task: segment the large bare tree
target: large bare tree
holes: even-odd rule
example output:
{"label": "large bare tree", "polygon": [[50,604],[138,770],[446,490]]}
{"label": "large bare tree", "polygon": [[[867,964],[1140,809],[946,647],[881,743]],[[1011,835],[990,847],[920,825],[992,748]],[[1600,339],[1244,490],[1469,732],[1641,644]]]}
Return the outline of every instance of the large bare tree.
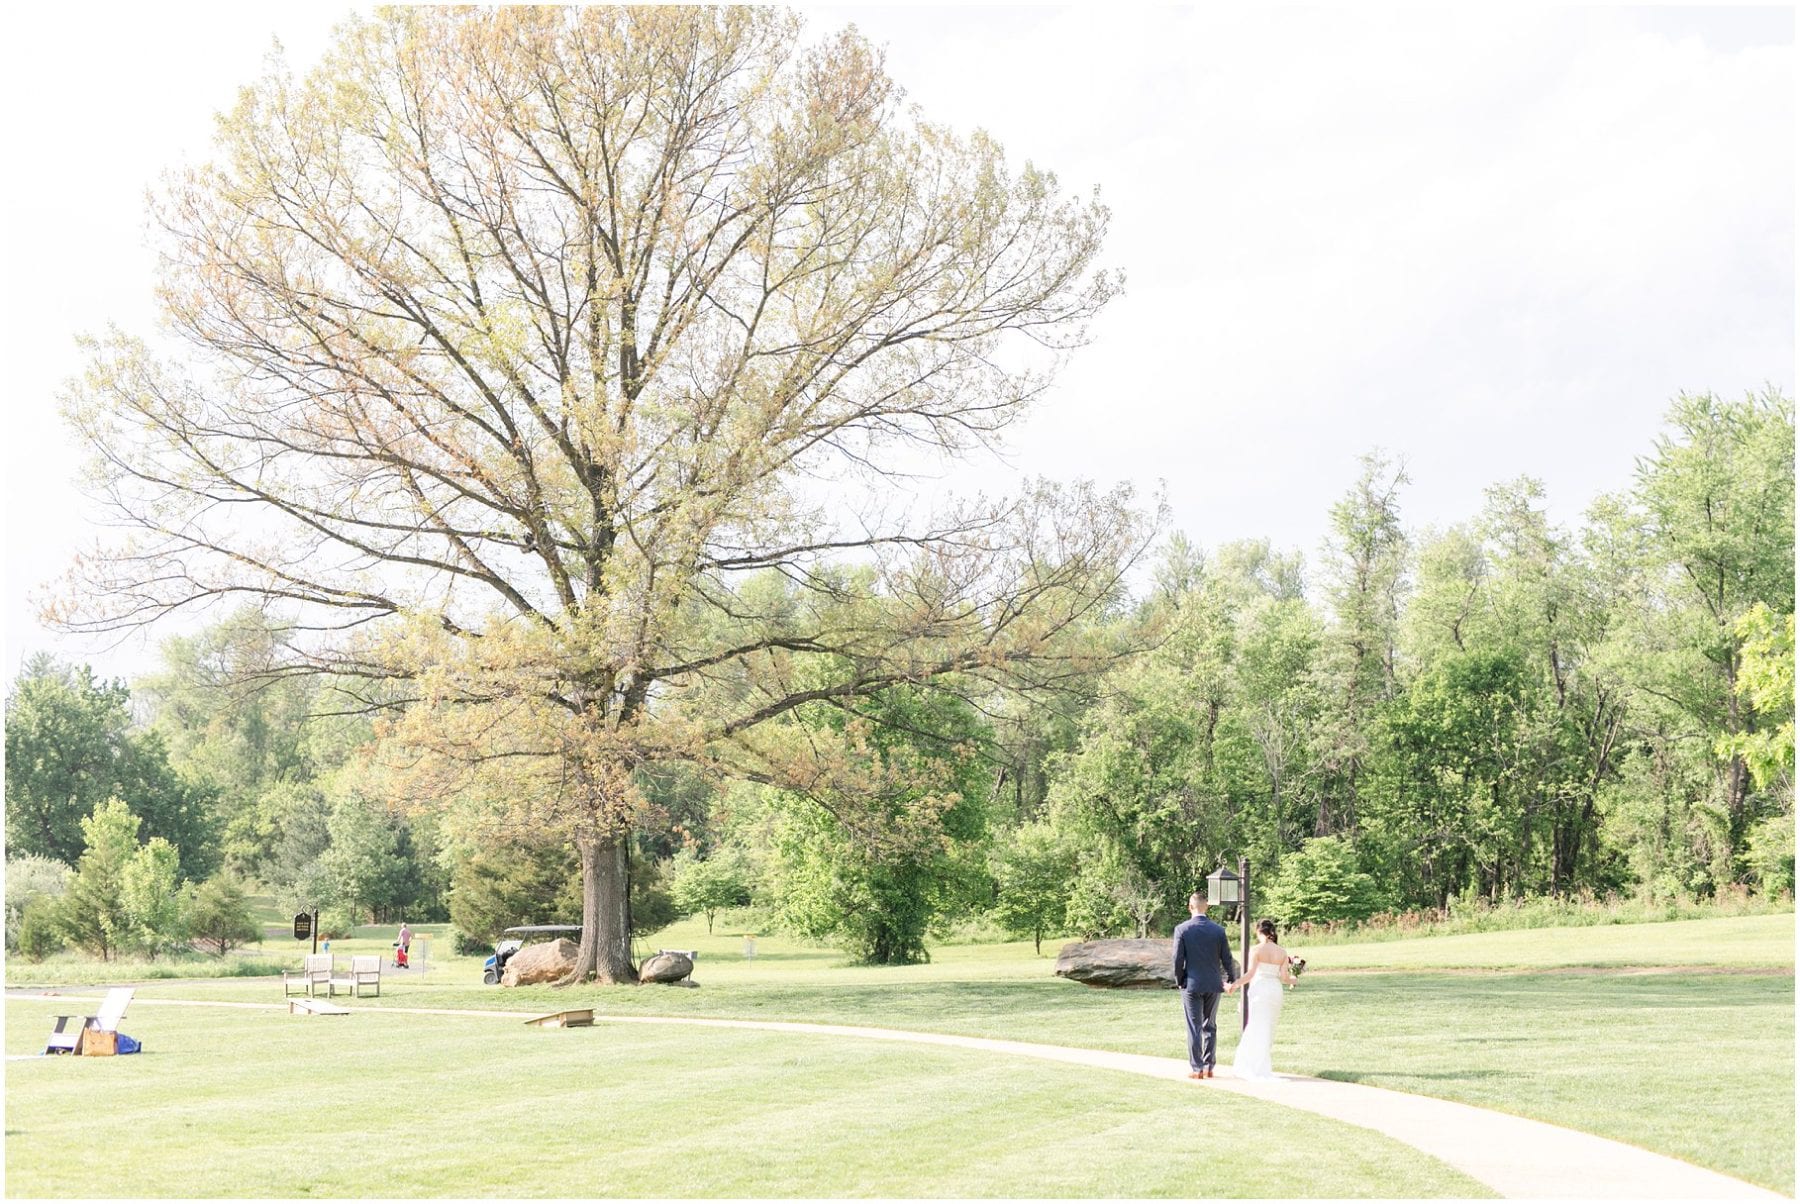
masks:
{"label": "large bare tree", "polygon": [[1027,674],[1042,684],[1079,656],[1069,632],[1110,595],[1147,535],[1127,496],[1039,485],[1013,501],[963,505],[924,519],[846,501],[880,497],[883,475],[984,447],[1021,414],[1117,286],[1095,263],[1108,215],[1029,166],[1015,172],[993,140],[934,127],[903,103],[874,49],[850,32],[803,50],[797,18],[768,8],[398,9],[343,25],[319,66],[301,80],[275,63],[221,121],[213,160],[168,182],[155,201],[166,250],[160,301],[171,337],[154,346],[119,334],[97,341],[67,409],[96,454],[96,484],[124,538],[80,559],[54,611],[73,628],[117,631],[236,594],[287,606],[307,633],[299,666],[368,681],[370,699],[407,708],[393,731],[445,759],[519,766],[507,805],[521,822],[566,832],[582,854],[585,932],[577,978],[630,981],[626,837],[644,815],[633,777],[648,762],[738,750],[768,780],[823,771],[751,741],[759,726],[808,704],[844,704],[895,684]]}

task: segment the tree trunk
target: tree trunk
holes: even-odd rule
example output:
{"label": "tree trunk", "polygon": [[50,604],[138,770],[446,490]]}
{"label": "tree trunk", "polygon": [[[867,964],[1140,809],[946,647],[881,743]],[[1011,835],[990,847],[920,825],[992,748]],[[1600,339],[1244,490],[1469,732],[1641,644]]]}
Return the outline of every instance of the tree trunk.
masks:
{"label": "tree trunk", "polygon": [[629,878],[623,837],[604,841],[590,838],[576,841],[582,862],[583,902],[583,930],[575,969],[555,985],[562,986],[576,985],[591,980],[606,984],[637,983],[637,972],[630,959],[628,907]]}

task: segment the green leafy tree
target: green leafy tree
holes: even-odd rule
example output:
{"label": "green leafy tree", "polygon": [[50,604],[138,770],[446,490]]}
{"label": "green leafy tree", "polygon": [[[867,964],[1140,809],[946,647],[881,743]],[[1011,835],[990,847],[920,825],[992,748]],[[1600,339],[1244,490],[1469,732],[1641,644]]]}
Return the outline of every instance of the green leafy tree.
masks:
{"label": "green leafy tree", "polygon": [[1360,868],[1354,847],[1342,837],[1320,837],[1311,839],[1285,858],[1256,910],[1277,916],[1286,924],[1364,919],[1381,909],[1383,900],[1373,879]]}
{"label": "green leafy tree", "polygon": [[88,666],[69,668],[39,657],[14,684],[6,709],[6,795],[8,848],[13,852],[48,856],[72,865],[83,851],[83,821],[110,798],[129,798],[148,836],[161,836],[183,851],[183,874],[195,877],[211,869],[216,857],[211,791],[185,780],[170,766],[161,736],[154,732],[133,733],[128,708],[129,692],[121,681],[99,682]]}
{"label": "green leafy tree", "polygon": [[1736,624],[1736,634],[1742,642],[1741,661],[1736,685],[1743,708],[1759,718],[1755,729],[1722,735],[1716,749],[1724,757],[1742,757],[1758,789],[1785,792],[1791,800],[1795,749],[1795,615],[1778,615],[1759,601]]}
{"label": "green leafy tree", "polygon": [[1035,951],[1041,954],[1043,936],[1060,931],[1065,922],[1070,883],[1075,867],[1075,855],[1062,835],[1046,822],[1022,826],[1004,834],[989,860],[996,891],[993,918],[1010,933],[1032,936]]}
{"label": "green leafy tree", "polygon": [[320,867],[329,885],[328,894],[337,903],[348,907],[360,918],[373,922],[397,920],[410,908],[417,912],[425,897],[425,881],[409,827],[403,817],[353,791],[340,798],[333,807],[328,825],[330,845],[320,859]]}
{"label": "green leafy tree", "polygon": [[737,851],[728,847],[715,849],[709,856],[701,857],[695,850],[684,848],[669,863],[668,890],[680,914],[704,914],[711,934],[716,913],[723,908],[745,905],[750,899],[747,868]]}
{"label": "green leafy tree", "polygon": [[[274,62],[217,124],[212,161],[173,176],[157,200],[168,355],[122,334],[96,342],[66,410],[107,469],[106,500],[121,543],[79,562],[57,615],[76,628],[118,631],[230,594],[301,610],[296,628],[321,633],[290,665],[352,670],[361,681],[421,682],[400,733],[452,763],[507,757],[512,785],[499,800],[574,843],[583,860],[584,943],[570,981],[630,982],[628,842],[653,815],[638,784],[644,764],[732,754],[750,729],[809,705],[958,674],[1013,675],[1061,661],[1070,625],[1109,600],[1145,535],[1126,497],[1034,483],[1017,502],[968,504],[926,521],[854,531],[806,495],[821,473],[905,471],[913,457],[973,453],[1021,416],[1118,286],[1097,264],[1109,214],[1035,167],[1012,168],[995,139],[930,126],[884,73],[879,51],[852,30],[804,43],[798,16],[759,6],[391,7],[341,25],[315,70],[299,79]],[[736,584],[767,569],[803,582],[810,601],[777,615],[744,609]],[[845,600],[833,564],[867,566],[882,584]],[[682,700],[721,679],[745,686],[690,709]]]}
{"label": "green leafy tree", "polygon": [[449,911],[461,945],[466,949],[493,945],[505,928],[519,925],[580,923],[581,906],[579,857],[569,843],[547,838],[506,842],[486,840],[463,849],[455,858],[451,878]]}
{"label": "green leafy tree", "polygon": [[1170,913],[1211,866],[1242,839],[1245,809],[1267,799],[1259,770],[1264,760],[1243,717],[1237,713],[1240,617],[1259,597],[1240,580],[1190,565],[1164,575],[1190,583],[1185,593],[1159,595],[1142,621],[1162,634],[1157,646],[1107,675],[1104,698],[1083,716],[1078,747],[1052,760],[1051,819],[1083,853],[1091,875],[1085,903],[1075,907],[1069,922],[1084,930],[1113,926],[1101,896],[1119,891],[1129,879],[1161,892],[1161,912]]}
{"label": "green leafy tree", "polygon": [[1116,846],[1101,845],[1078,852],[1075,873],[1068,885],[1064,912],[1065,924],[1073,931],[1088,939],[1115,934],[1134,922],[1125,901],[1126,891],[1122,888],[1130,879],[1145,880],[1124,859]]}
{"label": "green leafy tree", "polygon": [[234,873],[272,878],[284,824],[293,808],[372,734],[370,720],[361,713],[373,700],[352,697],[317,677],[291,672],[292,634],[254,607],[247,607],[196,634],[163,641],[159,669],[134,682],[134,694],[169,751],[169,761],[188,780],[205,783],[215,799],[222,860]]}
{"label": "green leafy tree", "polygon": [[1400,520],[1399,492],[1408,481],[1404,468],[1377,451],[1364,456],[1358,481],[1332,509],[1324,573],[1332,617],[1316,670],[1322,691],[1329,697],[1308,753],[1322,773],[1313,832],[1319,836],[1352,830],[1356,825],[1364,775],[1378,737],[1374,733],[1384,704],[1399,691],[1398,643],[1401,602],[1406,587],[1410,544]]}
{"label": "green leafy tree", "polygon": [[186,915],[187,895],[181,882],[178,851],[161,837],[154,837],[138,848],[124,868],[121,877],[121,895],[132,930],[133,944],[153,957],[184,947],[187,943]]}
{"label": "green leafy tree", "polygon": [[895,688],[849,709],[825,708],[802,715],[788,733],[808,757],[828,747],[829,774],[805,794],[777,791],[764,795],[774,812],[770,883],[781,921],[808,938],[839,941],[865,964],[908,964],[929,960],[924,939],[935,920],[973,911],[986,901],[985,837],[990,779],[975,750],[987,733],[972,706],[952,695]]}
{"label": "green leafy tree", "polygon": [[252,916],[247,893],[240,880],[222,874],[195,887],[187,908],[186,923],[190,937],[202,947],[222,957],[235,947],[263,941],[263,932]]}
{"label": "green leafy tree", "polygon": [[140,821],[122,800],[112,799],[98,806],[92,815],[79,821],[86,844],[58,911],[59,926],[66,941],[106,961],[132,945],[138,933],[126,898],[126,873],[137,854]]}
{"label": "green leafy tree", "polygon": [[[280,782],[269,787],[246,814],[253,814],[268,825],[269,856],[261,864],[262,875],[269,884],[289,893],[302,878],[310,878],[316,886],[314,871],[331,844],[330,822],[334,805],[317,782]],[[264,838],[259,835],[256,839],[260,844]]]}
{"label": "green leafy tree", "polygon": [[1662,638],[1644,648],[1642,686],[1666,702],[1709,747],[1722,742],[1730,751],[1716,782],[1717,825],[1711,861],[1714,881],[1729,881],[1747,829],[1757,818],[1749,763],[1737,749],[1739,740],[1791,718],[1791,712],[1760,717],[1749,693],[1739,687],[1746,639],[1738,624],[1759,603],[1777,615],[1794,613],[1794,424],[1792,400],[1771,390],[1733,403],[1708,394],[1678,396],[1670,412],[1671,433],[1659,439],[1654,455],[1641,462],[1631,501],[1651,558],[1650,584],[1667,615]]}

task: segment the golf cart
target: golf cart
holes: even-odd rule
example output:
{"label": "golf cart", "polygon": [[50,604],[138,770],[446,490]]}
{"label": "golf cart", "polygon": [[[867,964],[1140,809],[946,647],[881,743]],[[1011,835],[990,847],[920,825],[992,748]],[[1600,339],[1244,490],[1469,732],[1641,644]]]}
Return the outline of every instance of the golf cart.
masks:
{"label": "golf cart", "polygon": [[507,962],[527,942],[538,938],[549,939],[563,936],[579,943],[582,925],[529,925],[508,928],[503,931],[501,940],[495,947],[495,952],[485,960],[483,974],[483,985],[495,985],[499,983]]}

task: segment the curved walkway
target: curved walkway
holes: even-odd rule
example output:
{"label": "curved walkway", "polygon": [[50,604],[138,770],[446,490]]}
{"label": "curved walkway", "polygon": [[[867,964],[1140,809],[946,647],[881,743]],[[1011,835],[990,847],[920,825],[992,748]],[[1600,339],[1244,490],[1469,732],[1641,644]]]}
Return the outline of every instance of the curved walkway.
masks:
{"label": "curved walkway", "polygon": [[[1534,1120],[1450,1101],[1339,1081],[1287,1074],[1272,1082],[1239,1081],[1223,1068],[1219,1077],[1205,1082],[1189,1081],[1186,1060],[1015,1041],[906,1030],[796,1022],[596,1014],[596,1024],[684,1025],[847,1037],[971,1049],[1181,1081],[1200,1091],[1227,1091],[1306,1111],[1385,1134],[1442,1161],[1508,1198],[1789,1199],[1777,1192],[1628,1144]],[[421,1008],[360,1008],[352,1011],[522,1019],[531,1014],[519,1011]],[[186,1006],[284,1010],[287,1004],[137,999],[132,1006]],[[6,998],[37,999],[41,995],[9,992]]]}

